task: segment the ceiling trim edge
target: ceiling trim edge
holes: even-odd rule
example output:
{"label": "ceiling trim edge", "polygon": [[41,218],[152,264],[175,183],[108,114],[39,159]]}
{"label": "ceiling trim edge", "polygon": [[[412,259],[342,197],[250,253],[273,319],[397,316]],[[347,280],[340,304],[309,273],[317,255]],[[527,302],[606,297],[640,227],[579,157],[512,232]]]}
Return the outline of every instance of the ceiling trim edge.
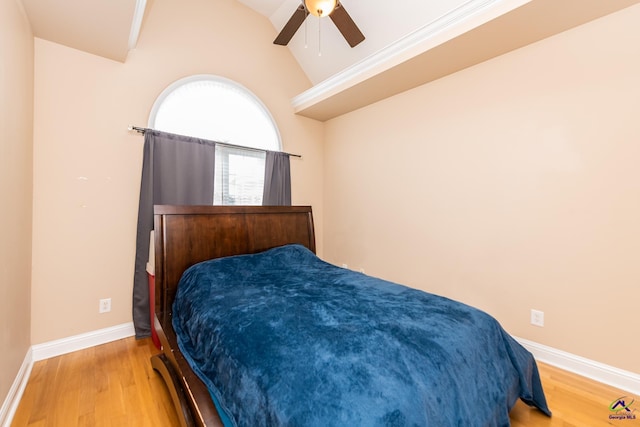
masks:
{"label": "ceiling trim edge", "polygon": [[136,0],[136,2],[128,43],[128,49],[130,50],[136,47],[140,32],[146,6],[147,0]]}
{"label": "ceiling trim edge", "polygon": [[388,46],[292,98],[291,105],[296,113],[306,109],[340,92],[399,64],[499,16],[532,1],[530,0],[470,0],[460,6],[425,25]]}

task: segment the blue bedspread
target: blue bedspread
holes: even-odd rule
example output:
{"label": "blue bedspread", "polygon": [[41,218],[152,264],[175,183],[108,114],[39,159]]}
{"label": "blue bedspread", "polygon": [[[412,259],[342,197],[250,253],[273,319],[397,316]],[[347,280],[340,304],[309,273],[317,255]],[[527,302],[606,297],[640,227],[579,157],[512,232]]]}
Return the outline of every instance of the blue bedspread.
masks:
{"label": "blue bedspread", "polygon": [[229,426],[421,426],[506,426],[510,424],[508,413],[518,398],[550,415],[533,357],[501,328],[498,322],[484,312],[451,300],[340,268],[324,262],[302,246],[290,245],[261,253],[206,261],[188,269],[181,279],[173,310],[173,323],[181,350],[195,371],[207,385],[225,424]]}

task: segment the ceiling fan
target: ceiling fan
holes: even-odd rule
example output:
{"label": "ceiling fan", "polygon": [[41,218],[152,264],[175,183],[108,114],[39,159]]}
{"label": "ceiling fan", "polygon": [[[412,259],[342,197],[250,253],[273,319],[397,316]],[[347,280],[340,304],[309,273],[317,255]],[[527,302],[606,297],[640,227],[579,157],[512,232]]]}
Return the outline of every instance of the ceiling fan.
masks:
{"label": "ceiling fan", "polygon": [[273,43],[276,44],[286,46],[310,13],[319,17],[329,16],[350,46],[354,47],[363,41],[365,37],[340,2],[336,0],[304,0],[298,7],[289,20],[285,25]]}

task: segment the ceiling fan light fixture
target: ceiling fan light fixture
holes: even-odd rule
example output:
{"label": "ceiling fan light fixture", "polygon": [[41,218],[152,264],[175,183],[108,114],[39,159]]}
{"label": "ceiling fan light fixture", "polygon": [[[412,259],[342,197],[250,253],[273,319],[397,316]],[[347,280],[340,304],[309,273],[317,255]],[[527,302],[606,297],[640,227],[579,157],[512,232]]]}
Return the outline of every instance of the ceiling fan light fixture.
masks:
{"label": "ceiling fan light fixture", "polygon": [[331,14],[335,8],[337,4],[337,0],[304,0],[305,6],[309,12],[315,16],[319,17],[323,17],[327,16]]}

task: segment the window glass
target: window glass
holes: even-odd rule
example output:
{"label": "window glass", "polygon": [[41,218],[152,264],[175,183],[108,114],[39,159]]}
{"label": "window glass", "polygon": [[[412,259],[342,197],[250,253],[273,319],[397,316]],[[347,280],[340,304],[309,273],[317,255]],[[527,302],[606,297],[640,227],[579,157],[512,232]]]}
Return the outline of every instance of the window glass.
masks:
{"label": "window glass", "polygon": [[[149,122],[150,128],[172,133],[197,137],[244,147],[275,151],[281,150],[280,135],[273,119],[266,107],[254,94],[240,84],[218,76],[208,75],[198,75],[182,79],[169,86],[157,99],[152,109]],[[213,204],[259,205],[262,201],[264,174],[264,152],[217,145],[216,150],[215,193],[213,197]]]}
{"label": "window glass", "polygon": [[214,185],[214,205],[261,205],[262,201],[265,170],[265,152],[251,151],[222,146],[216,146],[216,159]]}

